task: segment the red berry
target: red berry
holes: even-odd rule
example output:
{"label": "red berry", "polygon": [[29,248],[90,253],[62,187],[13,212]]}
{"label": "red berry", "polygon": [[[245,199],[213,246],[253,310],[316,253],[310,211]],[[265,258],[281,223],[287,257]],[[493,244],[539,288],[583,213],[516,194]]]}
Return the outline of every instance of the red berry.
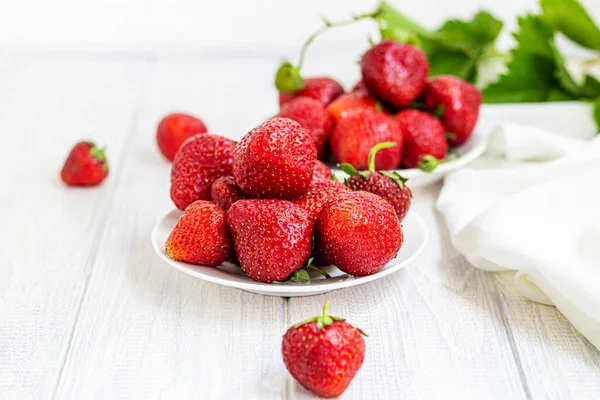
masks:
{"label": "red berry", "polygon": [[234,178],[231,176],[223,176],[214,181],[211,187],[211,192],[210,197],[212,202],[221,208],[225,211],[228,211],[232,204],[238,201],[246,198],[246,197],[236,184]]}
{"label": "red berry", "polygon": [[437,161],[442,160],[446,157],[448,146],[445,137],[445,131],[441,122],[431,115],[421,111],[413,109],[407,109],[397,113],[396,120],[400,126],[404,135],[404,144],[403,165],[408,168],[413,168],[418,167],[427,170],[431,170],[437,165]]}
{"label": "red berry", "polygon": [[312,221],[315,221],[321,210],[326,203],[341,193],[349,191],[347,186],[340,182],[328,178],[326,179],[313,179],[313,180],[307,192],[299,198],[293,201],[293,203],[303,208],[309,214]]}
{"label": "red berry", "polygon": [[207,201],[199,200],[188,206],[172,231],[166,243],[166,254],[172,259],[199,265],[215,267],[233,257],[231,237],[228,230],[225,212],[215,205]]}
{"label": "red berry", "polygon": [[333,174],[331,170],[327,165],[322,162],[318,160],[317,160],[314,167],[313,174],[313,180],[318,179],[331,179]]}
{"label": "red berry", "polygon": [[306,193],[311,182],[316,158],[316,147],[306,130],[297,122],[289,119],[276,117],[261,124],[244,136],[235,149],[233,165],[233,175],[238,186],[248,197],[257,198],[271,198],[294,199]]}
{"label": "red berry", "polygon": [[175,113],[165,116],[160,122],[157,129],[157,143],[161,152],[169,161],[173,160],[177,151],[186,140],[196,134],[206,133],[207,129],[202,121],[192,116],[185,114]]}
{"label": "red berry", "polygon": [[220,177],[232,174],[232,160],[235,144],[232,140],[220,136],[209,134],[198,134],[185,141],[178,151],[173,162],[171,172],[171,199],[179,209],[184,210],[188,205],[197,200],[209,200],[211,186],[214,181]]}
{"label": "red berry", "polygon": [[323,105],[327,105],[337,97],[344,93],[344,89],[338,82],[331,78],[324,77],[320,78],[308,78],[304,80],[305,84],[303,89],[295,93],[279,93],[279,104],[281,105],[294,98],[300,96],[306,96],[320,101]]}
{"label": "red berry", "polygon": [[477,122],[482,101],[482,95],[476,87],[456,77],[450,76],[439,76],[430,80],[425,90],[424,101],[427,107],[433,110],[440,108],[442,113],[441,120],[446,130],[450,133],[449,143],[452,145],[458,145],[466,141],[470,136]]}
{"label": "red berry", "polygon": [[288,371],[302,386],[320,396],[326,398],[340,396],[346,389],[362,365],[365,353],[365,343],[360,330],[354,327],[342,318],[327,315],[329,302],[326,302],[322,316],[311,318],[288,329],[283,338],[282,347],[282,353],[284,362]]}
{"label": "red berry", "polygon": [[366,92],[367,88],[366,85],[365,85],[363,80],[362,79],[356,83],[353,87],[351,91],[352,92],[363,90],[365,90]]}
{"label": "red berry", "polygon": [[327,111],[330,117],[336,122],[351,115],[358,113],[366,109],[376,109],[378,102],[375,98],[371,97],[366,90],[358,90],[351,93],[342,95],[335,100],[327,107]]}
{"label": "red berry", "polygon": [[250,200],[241,200],[232,205],[228,213],[228,224],[232,235],[236,253],[241,267],[252,280],[268,283],[285,280],[289,275],[303,266],[309,257],[312,247],[313,223],[306,212],[300,207],[288,201],[273,199],[254,199]]}
{"label": "red berry", "polygon": [[288,118],[298,122],[307,130],[315,144],[317,151],[318,158],[322,159],[326,157],[326,149],[329,136],[333,127],[333,123],[327,112],[324,105],[319,101],[308,97],[298,96],[282,105],[278,117]]}
{"label": "red berry", "polygon": [[326,262],[333,264],[343,271],[351,275],[358,276],[370,275],[378,272],[385,267],[388,262],[394,258],[400,249],[403,242],[403,236],[399,221],[392,206],[385,200],[374,194],[362,191],[343,193],[325,205],[317,219],[315,227],[315,246]]}
{"label": "red berry", "polygon": [[61,171],[61,178],[66,185],[73,186],[92,186],[100,184],[107,177],[109,170],[109,166],[103,149],[98,148],[93,142],[78,142],[70,152]]}
{"label": "red berry", "polygon": [[400,163],[402,155],[402,145],[403,141],[402,132],[397,122],[385,114],[371,109],[366,109],[358,113],[349,116],[340,120],[333,131],[330,140],[331,149],[335,160],[339,163],[349,163],[359,170],[368,169],[368,156],[372,147],[383,142],[396,142],[398,147],[381,150],[377,155],[375,165],[378,170],[396,169]]}
{"label": "red berry", "polygon": [[414,101],[424,90],[429,67],[425,54],[413,45],[401,44],[392,40],[385,40],[370,48],[363,56],[361,62],[362,77],[365,85],[374,96],[396,107],[405,107]]}

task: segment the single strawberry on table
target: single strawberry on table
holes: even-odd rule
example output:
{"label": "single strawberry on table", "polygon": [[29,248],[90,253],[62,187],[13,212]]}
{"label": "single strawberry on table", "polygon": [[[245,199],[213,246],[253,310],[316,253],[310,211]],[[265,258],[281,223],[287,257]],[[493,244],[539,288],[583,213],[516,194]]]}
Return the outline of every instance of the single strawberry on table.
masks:
{"label": "single strawberry on table", "polygon": [[246,196],[253,198],[277,198],[290,200],[301,196],[307,191],[312,179],[316,157],[316,147],[308,132],[297,122],[287,118],[276,117],[265,122],[253,129],[245,135],[235,148],[233,160],[233,175],[237,184]]}
{"label": "single strawberry on table", "polygon": [[448,140],[451,145],[458,145],[463,143],[470,137],[477,122],[482,101],[482,96],[479,90],[474,86],[457,77],[451,76],[437,76],[429,81],[426,87],[424,97],[424,102],[427,107],[433,111],[438,110],[441,114],[441,120],[448,134]]}
{"label": "single strawberry on table", "polygon": [[333,264],[343,271],[351,275],[358,276],[370,275],[379,272],[391,260],[396,256],[403,243],[403,235],[399,221],[394,209],[389,202],[374,194],[363,191],[356,191],[343,193],[327,203],[323,208],[316,221],[315,228],[315,250],[322,257],[324,262]]}
{"label": "single strawberry on table", "polygon": [[397,147],[384,149],[377,154],[375,165],[378,170],[387,170],[397,168],[401,161],[402,155],[403,135],[399,125],[396,121],[384,113],[368,108],[342,119],[338,122],[331,135],[330,142],[331,150],[335,159],[339,163],[349,163],[359,170],[364,170],[368,168],[368,156],[372,147],[382,142],[397,142]]}
{"label": "single strawberry on table", "polygon": [[186,140],[196,134],[206,133],[207,129],[204,123],[200,120],[190,115],[179,113],[173,113],[165,116],[158,125],[156,138],[158,146],[161,152],[169,161],[173,161],[177,151]]}
{"label": "single strawberry on table", "polygon": [[392,171],[376,171],[374,162],[377,152],[384,148],[395,147],[397,143],[391,142],[385,142],[374,146],[369,155],[369,166],[368,171],[357,172],[350,164],[344,164],[340,165],[341,169],[351,176],[346,179],[346,185],[351,189],[355,191],[361,190],[375,194],[387,200],[393,207],[400,222],[404,219],[410,207],[411,201],[411,194],[410,190],[404,182],[408,181],[396,172]]}
{"label": "single strawberry on table", "polygon": [[363,56],[361,60],[361,70],[364,84],[372,95],[395,107],[405,107],[414,101],[424,90],[429,69],[427,58],[421,50],[411,45],[399,43],[388,39],[381,42],[370,48]]}
{"label": "single strawberry on table", "polygon": [[314,222],[325,204],[330,200],[340,194],[350,190],[347,186],[340,182],[329,178],[325,179],[313,179],[308,190],[304,195],[297,199],[293,200],[293,203],[303,208],[309,215],[311,220]]}
{"label": "single strawberry on table", "polygon": [[61,178],[64,183],[70,186],[93,186],[102,183],[109,173],[109,168],[104,149],[98,148],[93,142],[87,141],[83,141],[76,144],[70,152],[61,171]]}
{"label": "single strawberry on table", "polygon": [[363,363],[365,354],[365,343],[362,335],[366,335],[360,329],[356,328],[342,318],[328,315],[329,301],[325,301],[322,315],[310,318],[289,328],[283,337],[282,346],[283,359],[287,369],[294,378],[304,387],[321,397],[327,398],[340,396],[345,391]]}
{"label": "single strawberry on table", "polygon": [[313,180],[316,179],[332,179],[333,173],[329,167],[324,163],[321,161],[317,160],[314,167],[313,174]]}
{"label": "single strawberry on table", "polygon": [[400,126],[404,135],[404,149],[402,163],[406,168],[415,168],[417,167],[426,171],[431,171],[447,156],[448,145],[445,136],[445,130],[441,122],[433,116],[425,112],[414,109],[407,109],[397,113],[396,120]]}
{"label": "single strawberry on table", "polygon": [[211,187],[210,200],[225,211],[228,211],[232,204],[238,201],[246,198],[246,197],[236,184],[233,176],[223,176],[214,181]]}
{"label": "single strawberry on table", "polygon": [[227,224],[227,217],[223,210],[211,202],[200,200],[191,204],[187,207],[169,236],[165,245],[166,253],[172,259],[199,265],[217,267],[225,261],[233,258],[233,247]]}
{"label": "single strawberry on table", "polygon": [[308,259],[312,249],[313,223],[310,219],[308,213],[298,206],[286,200],[270,199],[249,199],[236,201],[231,207],[227,215],[228,224],[232,236],[235,249],[241,268],[252,280],[267,283],[278,281],[283,281],[291,274],[302,267]]}
{"label": "single strawberry on table", "polygon": [[222,176],[232,175],[233,155],[235,144],[232,140],[214,134],[198,134],[186,140],[177,152],[172,165],[171,174],[171,185],[170,196],[177,208],[183,210],[190,204],[197,200],[209,200],[211,187],[214,181]]}
{"label": "single strawberry on table", "polygon": [[296,97],[303,96],[312,98],[319,101],[326,106],[339,96],[344,93],[343,87],[334,79],[326,77],[315,77],[313,78],[308,78],[304,79],[304,86],[301,90],[291,93],[280,92],[279,97],[279,104],[282,105],[287,102]]}
{"label": "single strawberry on table", "polygon": [[333,126],[333,122],[323,104],[319,101],[309,97],[299,96],[283,104],[280,111],[276,116],[291,119],[298,122],[307,130],[315,144],[318,158],[322,159],[326,157],[327,142]]}

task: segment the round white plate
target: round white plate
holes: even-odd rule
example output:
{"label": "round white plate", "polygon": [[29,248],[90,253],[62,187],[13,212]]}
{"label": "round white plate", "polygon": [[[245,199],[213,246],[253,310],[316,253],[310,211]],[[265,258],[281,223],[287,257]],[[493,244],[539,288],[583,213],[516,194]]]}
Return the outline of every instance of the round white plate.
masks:
{"label": "round white plate", "polygon": [[[483,154],[486,148],[487,142],[485,137],[480,132],[475,132],[467,141],[461,145],[450,149],[449,155],[456,154],[461,156],[455,160],[440,164],[431,172],[426,172],[417,168],[405,169],[400,169],[394,170],[404,177],[408,179],[407,185],[412,189],[425,186],[435,182],[452,172],[465,166]],[[335,166],[331,166],[332,170],[339,179],[342,180],[349,176]]]}
{"label": "round white plate", "polygon": [[403,222],[404,243],[397,256],[381,271],[375,274],[356,278],[346,274],[333,266],[323,268],[333,277],[328,279],[310,270],[311,281],[306,283],[268,284],[253,281],[244,274],[240,267],[229,263],[225,263],[217,268],[212,267],[200,266],[172,260],[165,254],[165,243],[170,233],[176,224],[182,212],[178,210],[173,210],[157,221],[154,227],[151,238],[154,250],[169,266],[197,278],[226,286],[238,288],[251,292],[266,295],[286,297],[316,295],[339,289],[366,283],[386,276],[403,268],[423,251],[427,238],[427,229],[421,218],[413,212],[409,212]]}

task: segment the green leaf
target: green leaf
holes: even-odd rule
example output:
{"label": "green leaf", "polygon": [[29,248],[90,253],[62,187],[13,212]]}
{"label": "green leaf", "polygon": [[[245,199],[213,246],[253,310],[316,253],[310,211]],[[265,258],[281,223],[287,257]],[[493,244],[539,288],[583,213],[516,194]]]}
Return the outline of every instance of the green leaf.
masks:
{"label": "green leaf", "polygon": [[343,163],[338,165],[341,170],[342,168],[342,171],[351,176],[354,176],[359,174],[357,170],[352,165],[347,163]]}
{"label": "green leaf", "polygon": [[600,97],[594,102],[593,109],[593,114],[594,120],[597,126],[597,131],[600,132]]}
{"label": "green leaf", "polygon": [[[583,98],[592,99],[597,99],[600,95],[600,82],[594,77],[588,74],[584,68],[584,77],[582,82],[578,83],[571,73],[567,68],[565,59],[560,53],[554,42],[551,42],[551,46],[553,51],[553,55],[556,65],[556,77],[564,90],[571,97],[570,100]],[[585,65],[585,62],[581,64]]]}
{"label": "green leaf", "polygon": [[453,75],[468,81],[472,80],[475,70],[474,68],[476,59],[460,52],[450,51],[441,51],[433,54],[429,57],[430,67],[430,76],[434,76],[443,75],[451,73]]}
{"label": "green leaf", "polygon": [[553,27],[581,46],[597,50],[600,50],[600,30],[596,25],[583,6],[576,0],[541,0],[540,5],[542,9],[544,18],[551,23]]}
{"label": "green leaf", "polygon": [[429,30],[405,16],[389,5],[386,1],[382,1],[379,5],[376,19],[381,22],[384,26],[391,26],[394,31],[398,34],[402,31],[406,32],[409,34],[416,34],[426,36],[432,34]]}
{"label": "green leaf", "polygon": [[551,102],[572,101],[578,99],[570,94],[561,88],[552,88],[548,94],[546,101]]}

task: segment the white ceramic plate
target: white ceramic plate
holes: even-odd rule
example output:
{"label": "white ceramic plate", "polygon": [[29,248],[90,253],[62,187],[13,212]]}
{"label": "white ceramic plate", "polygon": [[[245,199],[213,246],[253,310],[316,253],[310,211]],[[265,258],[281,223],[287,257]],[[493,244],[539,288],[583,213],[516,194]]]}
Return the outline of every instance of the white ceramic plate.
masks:
{"label": "white ceramic plate", "polygon": [[[465,166],[483,154],[486,148],[487,141],[485,137],[478,132],[474,132],[472,136],[462,145],[455,147],[450,150],[449,155],[456,154],[461,155],[458,159],[439,164],[433,172],[425,172],[417,168],[407,169],[400,169],[396,170],[399,174],[408,179],[407,185],[412,189],[434,183],[450,173]],[[349,176],[338,168],[332,166],[332,170],[339,179],[342,180]]]}
{"label": "white ceramic plate", "polygon": [[173,210],[157,221],[154,227],[151,238],[154,250],[167,265],[194,277],[226,286],[242,289],[251,292],[266,295],[288,297],[314,295],[361,284],[385,277],[403,268],[420,254],[425,246],[427,238],[427,229],[421,218],[411,211],[402,222],[405,240],[402,247],[397,256],[379,273],[362,277],[352,277],[332,266],[324,268],[333,278],[327,279],[318,274],[310,271],[311,281],[306,283],[271,284],[261,283],[250,280],[237,265],[226,263],[216,268],[211,267],[199,266],[172,260],[166,255],[164,246],[169,235],[182,213],[178,210]]}

